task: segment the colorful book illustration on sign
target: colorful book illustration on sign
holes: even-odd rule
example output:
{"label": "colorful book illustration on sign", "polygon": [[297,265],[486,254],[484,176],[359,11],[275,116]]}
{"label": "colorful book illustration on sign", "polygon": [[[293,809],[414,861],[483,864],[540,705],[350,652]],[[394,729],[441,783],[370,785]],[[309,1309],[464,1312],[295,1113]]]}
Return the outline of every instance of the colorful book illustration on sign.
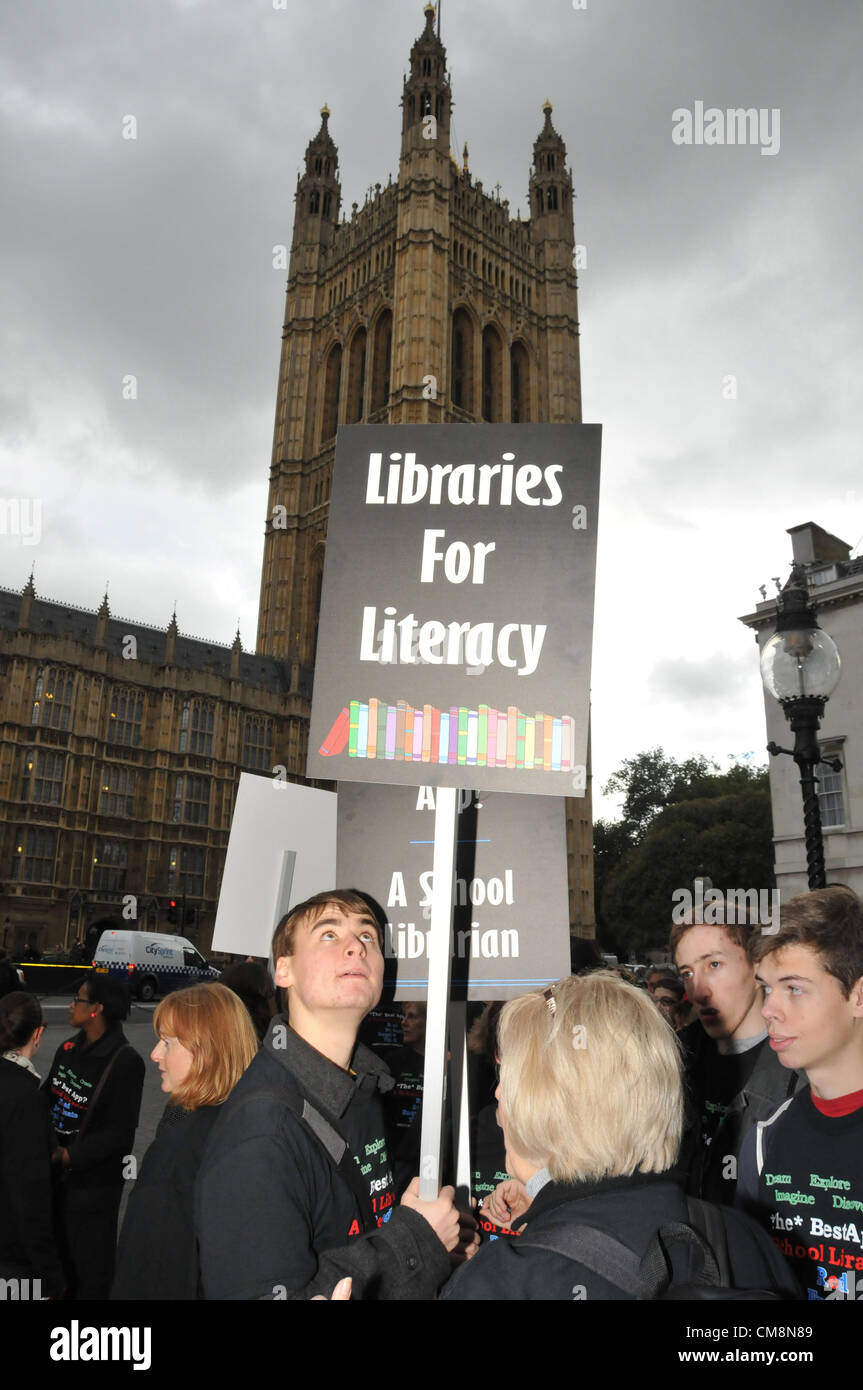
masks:
{"label": "colorful book illustration on sign", "polygon": [[370,760],[396,759],[401,761],[560,772],[574,770],[575,722],[571,716],[553,716],[538,712],[530,716],[510,705],[504,712],[481,704],[478,710],[452,706],[447,712],[427,704],[415,707],[402,700],[393,705],[372,697],[366,702],[352,699],[339,713],[318,752],[326,757],[347,753],[349,757]]}

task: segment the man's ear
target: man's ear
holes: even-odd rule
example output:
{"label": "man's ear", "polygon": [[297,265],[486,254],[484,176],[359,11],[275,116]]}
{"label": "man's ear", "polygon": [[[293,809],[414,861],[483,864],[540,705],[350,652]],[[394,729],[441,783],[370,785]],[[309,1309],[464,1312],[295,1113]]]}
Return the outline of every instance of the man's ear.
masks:
{"label": "man's ear", "polygon": [[854,982],[851,988],[849,997],[851,1002],[854,1007],[854,1017],[863,1017],[863,977],[860,978]]}
{"label": "man's ear", "polygon": [[288,988],[293,984],[292,956],[282,956],[277,959],[275,963],[274,974],[274,982],[276,986],[283,988]]}

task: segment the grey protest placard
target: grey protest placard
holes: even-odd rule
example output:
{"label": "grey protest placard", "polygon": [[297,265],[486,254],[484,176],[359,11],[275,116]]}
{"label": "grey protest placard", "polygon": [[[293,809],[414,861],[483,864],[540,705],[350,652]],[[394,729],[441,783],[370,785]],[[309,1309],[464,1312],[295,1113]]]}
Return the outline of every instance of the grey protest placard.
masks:
{"label": "grey protest placard", "polygon": [[[454,899],[452,993],[473,1000],[506,999],[562,978],[570,969],[564,804],[558,798],[518,797],[460,790]],[[426,998],[428,982],[428,931],[433,885],[434,787],[403,788],[343,783],[338,792],[337,876],[339,883],[369,893],[386,912],[385,952],[390,980],[395,976],[395,999]]]}
{"label": "grey protest placard", "polygon": [[314,778],[470,788],[480,782],[491,790],[558,796],[583,794],[585,789],[601,426],[594,425],[449,425],[348,426],[338,431],[321,606],[307,772]]}

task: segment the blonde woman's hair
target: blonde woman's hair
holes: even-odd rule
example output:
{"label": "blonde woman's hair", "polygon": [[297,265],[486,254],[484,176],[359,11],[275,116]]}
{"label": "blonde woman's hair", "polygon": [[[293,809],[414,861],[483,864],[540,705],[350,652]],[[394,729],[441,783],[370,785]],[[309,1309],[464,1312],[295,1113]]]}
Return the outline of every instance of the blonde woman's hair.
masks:
{"label": "blonde woman's hair", "polygon": [[555,1181],[580,1181],[668,1170],[676,1160],[682,1135],[683,1101],[680,1048],[673,1030],[647,994],[607,970],[565,979],[551,988],[550,1001],[541,993],[523,996],[508,1003],[502,1011],[499,1027],[501,1101],[508,1145],[528,1163],[548,1168]]}
{"label": "blonde woman's hair", "polygon": [[157,1036],[175,1037],[192,1055],[193,1061],[188,1075],[178,1088],[171,1092],[171,1103],[188,1110],[221,1104],[227,1097],[258,1051],[258,1040],[246,1007],[232,991],[217,982],[188,987],[170,994],[158,1005],[153,1017],[153,1026]]}

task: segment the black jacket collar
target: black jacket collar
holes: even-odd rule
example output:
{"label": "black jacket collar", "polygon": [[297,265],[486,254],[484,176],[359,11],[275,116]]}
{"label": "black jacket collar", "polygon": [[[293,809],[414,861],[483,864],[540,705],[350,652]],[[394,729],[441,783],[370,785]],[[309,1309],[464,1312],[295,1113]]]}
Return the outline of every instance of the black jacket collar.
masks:
{"label": "black jacket collar", "polygon": [[525,1223],[531,1223],[560,1206],[572,1202],[589,1198],[606,1196],[623,1190],[632,1191],[644,1191],[645,1200],[650,1200],[650,1190],[662,1185],[677,1188],[670,1172],[639,1174],[601,1179],[597,1181],[565,1182],[550,1181],[537,1194],[524,1218]]}
{"label": "black jacket collar", "polygon": [[263,1044],[265,1051],[300,1082],[303,1088],[332,1115],[338,1118],[344,1114],[358,1090],[386,1092],[395,1084],[385,1064],[369,1049],[358,1043],[351,1059],[351,1072],[343,1070],[312,1047],[290,1028],[287,1015],[281,1014],[273,1018]]}

